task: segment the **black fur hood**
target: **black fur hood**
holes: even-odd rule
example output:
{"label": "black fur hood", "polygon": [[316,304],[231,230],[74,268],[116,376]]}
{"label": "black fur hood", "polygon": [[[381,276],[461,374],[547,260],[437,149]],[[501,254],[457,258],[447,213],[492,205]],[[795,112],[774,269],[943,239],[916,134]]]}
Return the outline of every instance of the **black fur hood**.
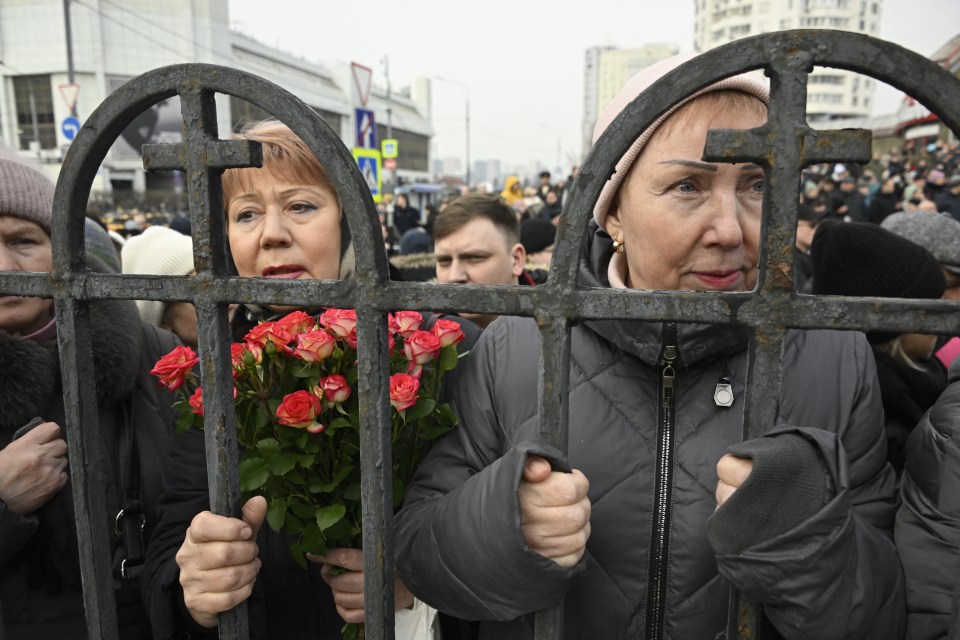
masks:
{"label": "black fur hood", "polygon": [[[0,331],[0,429],[18,428],[35,416],[50,415],[51,408],[60,406],[62,393],[60,381],[59,358],[56,339],[40,343]],[[143,338],[142,325],[135,304],[127,300],[105,300],[90,302],[96,383],[98,402],[109,404],[129,395],[135,386]]]}

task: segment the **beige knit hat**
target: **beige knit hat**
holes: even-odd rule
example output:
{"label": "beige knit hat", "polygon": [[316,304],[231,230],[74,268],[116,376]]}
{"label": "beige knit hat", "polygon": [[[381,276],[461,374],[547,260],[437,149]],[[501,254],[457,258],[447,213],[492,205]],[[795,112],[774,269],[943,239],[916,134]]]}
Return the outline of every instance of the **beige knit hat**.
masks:
{"label": "beige knit hat", "polygon": [[[766,82],[754,72],[750,72],[722,80],[699,91],[680,101],[662,115],[635,140],[633,144],[617,163],[615,171],[604,186],[594,209],[594,217],[600,227],[604,228],[605,219],[618,190],[624,179],[645,145],[660,125],[671,115],[685,104],[697,97],[710,92],[722,90],[736,90],[755,96],[767,105],[769,101],[769,93]],[[616,118],[634,99],[655,82],[682,64],[694,58],[696,54],[681,54],[652,64],[633,76],[615,97],[606,106],[599,117],[594,129],[593,142],[596,143],[600,136]]]}
{"label": "beige knit hat", "polygon": [[[165,227],[151,226],[141,234],[128,238],[121,251],[123,274],[185,276],[195,272],[191,237]],[[156,325],[160,324],[166,303],[162,301],[138,300],[136,303],[142,319],[149,324]]]}
{"label": "beige knit hat", "polygon": [[0,141],[0,215],[21,218],[35,223],[42,227],[49,236],[51,230],[53,205],[55,186],[40,170],[29,165]]}

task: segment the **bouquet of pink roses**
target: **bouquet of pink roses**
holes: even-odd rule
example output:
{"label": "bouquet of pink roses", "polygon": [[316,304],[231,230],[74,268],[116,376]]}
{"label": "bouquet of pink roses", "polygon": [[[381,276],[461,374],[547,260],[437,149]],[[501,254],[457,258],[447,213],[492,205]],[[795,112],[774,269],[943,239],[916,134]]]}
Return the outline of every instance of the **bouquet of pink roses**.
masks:
{"label": "bouquet of pink roses", "polygon": [[[248,332],[243,343],[231,345],[240,456],[240,483],[245,499],[258,494],[268,498],[268,525],[276,531],[285,530],[296,538],[290,549],[297,562],[306,567],[305,552],[322,555],[328,547],[361,547],[361,522],[358,402],[353,390],[357,380],[356,312],[352,310],[328,309],[318,319],[298,310],[273,322],[262,322]],[[394,509],[399,507],[404,491],[425,451],[427,443],[453,428],[457,419],[448,405],[437,401],[442,375],[456,367],[459,356],[456,345],[465,337],[456,321],[438,319],[430,331],[420,330],[424,320],[419,312],[402,311],[389,315]],[[178,430],[204,426],[202,396],[192,371],[199,359],[189,347],[178,347],[158,361],[151,373],[182,396],[174,406],[181,410]]]}

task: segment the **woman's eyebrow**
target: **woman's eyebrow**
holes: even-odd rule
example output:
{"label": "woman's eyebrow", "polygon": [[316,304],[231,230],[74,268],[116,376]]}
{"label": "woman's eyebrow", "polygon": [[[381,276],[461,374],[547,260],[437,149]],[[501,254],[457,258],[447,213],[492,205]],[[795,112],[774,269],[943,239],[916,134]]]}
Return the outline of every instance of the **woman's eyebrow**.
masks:
{"label": "woman's eyebrow", "polygon": [[700,170],[704,170],[713,172],[717,172],[718,168],[715,164],[699,161],[683,159],[674,159],[670,160],[665,160],[660,162],[659,164],[673,165],[678,165]]}

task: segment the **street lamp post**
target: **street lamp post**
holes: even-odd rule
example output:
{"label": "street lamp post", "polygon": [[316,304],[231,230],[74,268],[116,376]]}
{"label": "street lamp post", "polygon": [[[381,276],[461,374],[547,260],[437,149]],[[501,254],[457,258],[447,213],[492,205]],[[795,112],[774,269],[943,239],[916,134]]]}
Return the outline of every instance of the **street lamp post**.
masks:
{"label": "street lamp post", "polygon": [[469,89],[466,84],[457,80],[441,76],[436,76],[437,80],[458,85],[464,89],[465,93],[465,151],[466,173],[466,184],[469,189],[470,183],[471,172],[470,163],[470,110]]}

